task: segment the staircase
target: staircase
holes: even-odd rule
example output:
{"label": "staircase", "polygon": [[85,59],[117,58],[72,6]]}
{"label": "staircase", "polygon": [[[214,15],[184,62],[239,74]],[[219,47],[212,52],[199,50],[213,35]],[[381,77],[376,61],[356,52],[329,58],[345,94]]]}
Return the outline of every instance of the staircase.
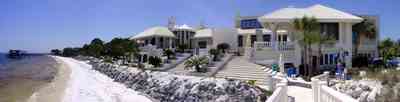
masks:
{"label": "staircase", "polygon": [[271,69],[267,68],[264,68],[261,66],[250,62],[247,58],[243,57],[234,57],[224,68],[215,75],[215,77],[220,78],[229,78],[243,80],[247,81],[250,80],[256,80],[256,84],[259,85],[268,85],[267,78],[268,72],[272,73]]}

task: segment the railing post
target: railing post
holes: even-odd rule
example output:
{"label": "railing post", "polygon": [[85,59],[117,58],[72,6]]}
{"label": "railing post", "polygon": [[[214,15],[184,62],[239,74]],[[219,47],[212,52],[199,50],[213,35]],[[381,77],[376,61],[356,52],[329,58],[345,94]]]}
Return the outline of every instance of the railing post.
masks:
{"label": "railing post", "polygon": [[[283,99],[282,102],[288,102],[288,96],[287,92],[288,90],[287,81],[284,81],[281,83],[285,85],[281,86],[282,88],[283,93],[281,94],[283,94],[282,99]],[[285,79],[284,78],[284,80],[285,80]]]}
{"label": "railing post", "polygon": [[312,87],[313,97],[314,102],[320,102],[319,99],[319,95],[320,97],[319,93],[320,95],[319,90],[319,85],[320,87],[319,83],[319,79],[313,78],[311,78],[312,83]]}
{"label": "railing post", "polygon": [[269,82],[268,87],[269,90],[273,90],[274,82],[273,84],[273,79],[271,74],[267,74],[267,76],[266,81]]}
{"label": "railing post", "polygon": [[322,94],[325,94],[321,92],[323,91],[320,90],[322,90],[322,86],[327,85],[327,82],[321,81],[319,83],[318,90],[319,96],[318,97],[318,101],[321,102],[322,102],[323,98],[322,100]]}

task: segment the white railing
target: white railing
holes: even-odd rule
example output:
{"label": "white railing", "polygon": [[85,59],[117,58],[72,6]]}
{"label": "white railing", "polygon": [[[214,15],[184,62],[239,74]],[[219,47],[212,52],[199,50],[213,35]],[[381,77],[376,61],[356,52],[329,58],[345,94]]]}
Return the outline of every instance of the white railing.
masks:
{"label": "white railing", "polygon": [[279,42],[277,43],[278,47],[278,50],[281,51],[294,50],[294,44],[291,42]]}
{"label": "white railing", "polygon": [[209,53],[209,49],[207,48],[196,48],[191,50],[193,51],[191,52],[195,52],[193,53],[197,55],[198,54],[200,56],[204,56],[209,55],[208,51]]}
{"label": "white railing", "polygon": [[255,48],[259,48],[272,47],[272,43],[270,42],[254,42],[254,46]]}
{"label": "white railing", "polygon": [[319,102],[358,102],[357,100],[345,94],[339,92],[325,85],[324,85],[319,88],[321,88],[320,91],[320,99],[321,101]]}
{"label": "white railing", "polygon": [[324,72],[323,74],[316,76],[311,79],[312,81],[312,86],[313,98],[314,102],[358,102],[357,100],[345,94],[339,92],[327,86],[328,82],[328,80],[329,72]]}
{"label": "white railing", "polygon": [[[288,80],[282,77],[273,77],[275,78],[270,78],[272,79],[270,86],[272,86],[273,91],[274,90],[272,95],[265,101],[267,102],[288,102],[288,96],[287,91],[288,89],[287,84]],[[276,84],[274,83],[277,82]]]}
{"label": "white railing", "polygon": [[[277,50],[282,51],[290,50],[294,50],[294,44],[291,42],[276,42]],[[257,49],[269,48],[273,48],[272,42],[254,42],[254,47]]]}

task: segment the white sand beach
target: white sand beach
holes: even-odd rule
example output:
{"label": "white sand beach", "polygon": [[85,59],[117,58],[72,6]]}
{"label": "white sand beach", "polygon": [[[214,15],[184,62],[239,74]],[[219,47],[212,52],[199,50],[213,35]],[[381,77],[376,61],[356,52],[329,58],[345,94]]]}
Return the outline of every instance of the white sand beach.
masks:
{"label": "white sand beach", "polygon": [[[62,80],[68,79],[68,81],[64,81],[66,86],[64,92],[58,91],[63,94],[62,100],[61,98],[59,102],[151,102],[151,100],[135,91],[124,86],[124,85],[115,82],[110,78],[94,70],[91,70],[91,66],[81,61],[76,60],[71,58],[59,57],[53,57],[59,62],[65,64],[65,68],[69,68],[70,71],[69,78],[58,78]],[[61,91],[63,85],[58,86],[57,83],[57,77],[54,86],[55,84]],[[51,102],[52,96],[48,95],[47,102]],[[68,74],[68,70],[64,70],[63,74]],[[32,101],[30,102],[45,102],[47,101]],[[63,75],[59,75],[58,77],[63,77]],[[46,91],[42,91],[43,93],[48,92]],[[58,99],[54,98],[54,101]],[[34,96],[30,98],[34,98]],[[57,93],[59,92],[54,92]],[[59,95],[54,95],[57,96]]]}
{"label": "white sand beach", "polygon": [[67,83],[70,78],[71,71],[65,63],[62,63],[62,60],[55,58],[55,59],[57,62],[58,67],[57,68],[57,73],[54,78],[53,81],[45,85],[33,94],[28,100],[28,102],[61,102],[64,96],[65,91]]}

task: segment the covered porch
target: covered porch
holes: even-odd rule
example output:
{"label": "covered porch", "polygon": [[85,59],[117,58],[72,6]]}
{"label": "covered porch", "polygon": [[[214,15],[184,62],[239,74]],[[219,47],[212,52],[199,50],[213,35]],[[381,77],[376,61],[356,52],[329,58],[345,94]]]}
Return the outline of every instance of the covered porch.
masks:
{"label": "covered porch", "polygon": [[[299,66],[302,62],[302,48],[300,40],[302,40],[303,36],[297,33],[296,29],[291,25],[294,19],[306,17],[312,17],[316,18],[320,25],[320,30],[322,37],[327,35],[332,36],[336,39],[335,40],[334,44],[328,46],[322,45],[322,53],[325,57],[327,55],[324,53],[331,54],[326,58],[330,58],[334,54],[340,56],[347,66],[351,66],[352,56],[352,51],[353,47],[352,40],[353,40],[352,25],[356,23],[360,22],[364,19],[344,12],[321,5],[316,5],[305,8],[292,8],[292,7],[280,9],[273,12],[265,15],[258,18],[258,20],[264,28],[271,30],[271,42],[256,42],[255,45],[256,49],[270,49],[267,51],[273,52],[276,54],[289,54],[291,57],[284,57],[283,61],[293,61],[294,66]],[[291,41],[283,42],[279,41],[280,31],[285,31],[289,40]],[[310,51],[312,56],[318,56],[315,50]],[[320,61],[312,57],[312,63]],[[316,49],[318,46],[311,45],[312,49]],[[321,61],[329,60],[324,57]],[[260,56],[258,55],[251,55],[254,56]],[[249,36],[247,39],[251,39]],[[334,60],[329,62],[335,62]],[[273,59],[277,59],[276,57]]]}
{"label": "covered porch", "polygon": [[174,48],[175,48],[174,44],[176,39],[175,35],[167,28],[165,27],[155,27],[147,29],[146,30],[130,38],[133,40],[137,42],[140,46],[141,47],[152,45],[159,49]]}

